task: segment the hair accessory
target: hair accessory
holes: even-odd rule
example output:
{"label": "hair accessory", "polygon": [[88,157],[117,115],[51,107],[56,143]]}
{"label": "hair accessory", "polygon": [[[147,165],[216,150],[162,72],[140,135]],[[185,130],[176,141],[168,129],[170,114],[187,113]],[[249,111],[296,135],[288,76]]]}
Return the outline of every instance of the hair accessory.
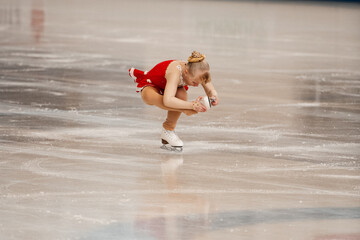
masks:
{"label": "hair accessory", "polygon": [[205,58],[206,56],[205,55],[200,53],[201,52],[193,51],[191,55],[188,59],[188,62],[191,63],[202,62]]}

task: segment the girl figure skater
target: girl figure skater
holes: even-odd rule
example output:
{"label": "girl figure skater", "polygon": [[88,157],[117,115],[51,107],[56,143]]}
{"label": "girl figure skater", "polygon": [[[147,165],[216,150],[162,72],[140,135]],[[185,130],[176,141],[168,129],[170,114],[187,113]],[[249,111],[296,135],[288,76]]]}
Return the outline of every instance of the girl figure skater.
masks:
{"label": "girl figure skater", "polygon": [[175,151],[182,151],[183,143],[180,138],[176,135],[175,130],[176,124],[182,112],[189,116],[201,112],[207,112],[206,106],[202,103],[203,97],[199,97],[194,101],[187,101],[187,94],[188,86],[196,87],[202,85],[206,94],[211,101],[211,106],[216,106],[219,102],[217,93],[211,81],[211,77],[209,72],[210,68],[208,63],[205,59],[206,56],[196,51],[193,51],[187,62],[178,60],[169,60],[159,63],[149,71],[143,71],[133,68],[129,69],[129,74],[137,85],[137,92],[141,92],[141,96],[144,102],[149,105],[154,105],[160,108],[168,111],[166,120],[163,124],[163,128],[161,133],[161,137],[164,149]]}

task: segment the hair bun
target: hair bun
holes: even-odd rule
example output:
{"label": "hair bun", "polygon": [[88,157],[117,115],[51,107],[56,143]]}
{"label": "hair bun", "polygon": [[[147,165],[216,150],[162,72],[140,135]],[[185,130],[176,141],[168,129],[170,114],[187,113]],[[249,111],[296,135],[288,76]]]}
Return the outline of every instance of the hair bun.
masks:
{"label": "hair bun", "polygon": [[201,52],[193,51],[191,55],[188,59],[188,62],[191,63],[201,62],[205,59],[205,55],[200,53]]}

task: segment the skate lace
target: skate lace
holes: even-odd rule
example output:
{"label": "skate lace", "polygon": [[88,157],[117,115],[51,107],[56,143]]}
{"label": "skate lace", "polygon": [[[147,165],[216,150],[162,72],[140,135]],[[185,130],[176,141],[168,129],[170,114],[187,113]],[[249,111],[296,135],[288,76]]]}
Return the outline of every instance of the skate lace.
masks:
{"label": "skate lace", "polygon": [[165,132],[167,136],[168,136],[173,140],[179,140],[179,138],[176,134],[175,131],[171,131],[167,130]]}

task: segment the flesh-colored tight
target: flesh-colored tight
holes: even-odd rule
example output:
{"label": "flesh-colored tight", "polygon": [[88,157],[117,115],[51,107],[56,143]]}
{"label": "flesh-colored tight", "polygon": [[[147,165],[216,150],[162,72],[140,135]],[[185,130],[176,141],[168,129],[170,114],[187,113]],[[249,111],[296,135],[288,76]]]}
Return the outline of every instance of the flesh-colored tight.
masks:
{"label": "flesh-colored tight", "polygon": [[[163,97],[156,88],[149,86],[147,87],[146,87],[141,91],[141,95],[144,102],[149,105],[154,105],[160,108],[168,111],[167,117],[164,123],[163,122],[163,127],[167,130],[173,131],[175,128],[178,120],[182,112],[189,116],[197,113],[196,111],[188,109],[178,109],[166,107],[163,102]],[[180,87],[177,91],[175,97],[176,97],[182,100],[187,101],[187,94],[186,90],[182,87]]]}

